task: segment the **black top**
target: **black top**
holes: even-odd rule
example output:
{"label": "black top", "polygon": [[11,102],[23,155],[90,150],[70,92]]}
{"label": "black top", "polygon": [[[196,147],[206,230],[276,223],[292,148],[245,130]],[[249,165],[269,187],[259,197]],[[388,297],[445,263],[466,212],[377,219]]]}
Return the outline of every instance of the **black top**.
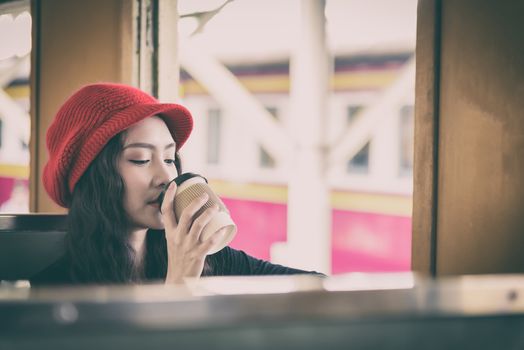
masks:
{"label": "black top", "polygon": [[[245,252],[233,249],[229,247],[226,247],[215,254],[207,256],[206,260],[209,266],[208,270],[203,272],[202,276],[237,276],[260,275],[282,275],[305,274],[313,274],[324,275],[311,271],[304,271],[275,264],[249,256]],[[67,258],[64,256],[48,267],[30,279],[31,285],[55,285],[78,284],[72,278],[69,271],[70,264]]]}

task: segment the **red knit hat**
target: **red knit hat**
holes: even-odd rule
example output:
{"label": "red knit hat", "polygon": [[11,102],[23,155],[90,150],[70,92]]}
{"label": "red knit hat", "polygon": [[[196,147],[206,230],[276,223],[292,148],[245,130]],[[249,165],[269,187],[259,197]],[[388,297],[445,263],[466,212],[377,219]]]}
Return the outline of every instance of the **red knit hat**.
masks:
{"label": "red knit hat", "polygon": [[49,157],[43,173],[43,182],[46,190],[52,199],[61,206],[66,207],[70,205],[71,195],[76,184],[91,163],[111,138],[132,125],[150,116],[159,115],[165,122],[176,143],[177,151],[183,145],[190,135],[193,125],[192,117],[189,111],[181,105],[159,103],[156,99],[140,90],[129,86],[109,83],[99,83],[85,86],[72,95],[61,107],[48,130],[46,139]]}

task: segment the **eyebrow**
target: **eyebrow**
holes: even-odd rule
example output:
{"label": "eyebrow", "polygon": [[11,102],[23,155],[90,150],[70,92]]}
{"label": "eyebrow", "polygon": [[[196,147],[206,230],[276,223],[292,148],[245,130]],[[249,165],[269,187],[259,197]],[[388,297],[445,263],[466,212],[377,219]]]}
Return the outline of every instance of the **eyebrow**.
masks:
{"label": "eyebrow", "polygon": [[[124,150],[128,148],[145,148],[149,149],[154,150],[157,148],[152,144],[147,143],[143,143],[137,142],[139,143],[132,143],[127,145],[123,147]],[[164,150],[166,150],[170,148],[174,147],[177,145],[174,143],[170,143],[164,147]]]}

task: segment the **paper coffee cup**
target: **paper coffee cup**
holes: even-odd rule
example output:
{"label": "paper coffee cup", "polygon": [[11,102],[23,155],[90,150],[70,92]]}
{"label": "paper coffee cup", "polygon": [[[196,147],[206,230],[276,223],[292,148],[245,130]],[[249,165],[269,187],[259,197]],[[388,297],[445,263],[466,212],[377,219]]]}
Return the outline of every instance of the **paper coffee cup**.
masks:
{"label": "paper coffee cup", "polygon": [[195,199],[199,197],[204,193],[208,194],[208,200],[198,212],[193,216],[196,218],[201,215],[203,211],[215,205],[219,209],[204,228],[200,236],[200,240],[204,242],[219,231],[224,228],[223,232],[221,232],[215,245],[210,250],[207,254],[213,254],[219,251],[229,244],[233,239],[237,231],[237,227],[230,215],[228,210],[222,201],[213,191],[208,184],[206,179],[198,174],[189,173],[185,173],[172,180],[177,183],[177,190],[175,194],[174,206],[175,216],[178,221],[184,209]]}

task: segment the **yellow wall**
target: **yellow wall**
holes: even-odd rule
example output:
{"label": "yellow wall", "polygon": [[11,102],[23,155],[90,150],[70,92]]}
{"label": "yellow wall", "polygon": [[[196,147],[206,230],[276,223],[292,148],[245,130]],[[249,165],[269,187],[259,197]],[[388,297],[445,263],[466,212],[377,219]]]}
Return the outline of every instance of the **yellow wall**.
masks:
{"label": "yellow wall", "polygon": [[131,7],[132,2],[124,0],[32,0],[31,7],[33,22],[33,39],[31,89],[31,171],[30,177],[31,211],[38,212],[56,212],[63,211],[51,201],[44,189],[41,180],[42,169],[47,159],[47,150],[45,144],[45,133],[59,107],[68,96],[79,87],[87,83],[105,81],[132,83],[132,32],[133,19]]}

